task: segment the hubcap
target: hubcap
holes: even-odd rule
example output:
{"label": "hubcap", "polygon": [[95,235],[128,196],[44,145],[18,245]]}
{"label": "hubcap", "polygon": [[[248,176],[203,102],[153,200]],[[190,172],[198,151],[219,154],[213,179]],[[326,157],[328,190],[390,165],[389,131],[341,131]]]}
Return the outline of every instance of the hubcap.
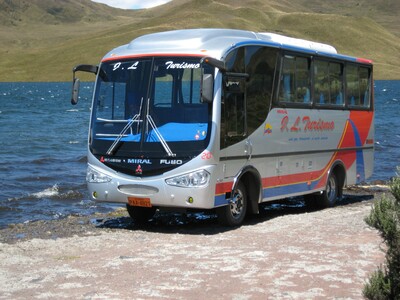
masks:
{"label": "hubcap", "polygon": [[336,183],[335,179],[331,176],[330,175],[327,187],[327,197],[330,203],[334,203],[334,200],[335,202],[337,196],[336,193]]}
{"label": "hubcap", "polygon": [[243,195],[241,191],[240,190],[236,190],[234,196],[230,205],[231,212],[233,217],[235,218],[239,218],[242,213],[244,208],[243,201]]}

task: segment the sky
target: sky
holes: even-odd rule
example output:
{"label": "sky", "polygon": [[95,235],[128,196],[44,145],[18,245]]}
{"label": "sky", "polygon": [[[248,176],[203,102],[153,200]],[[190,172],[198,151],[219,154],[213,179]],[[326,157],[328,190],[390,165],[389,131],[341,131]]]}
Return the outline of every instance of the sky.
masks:
{"label": "sky", "polygon": [[106,4],[113,7],[125,9],[138,9],[149,8],[161,5],[166,3],[170,1],[171,0],[92,0],[92,1],[100,3]]}

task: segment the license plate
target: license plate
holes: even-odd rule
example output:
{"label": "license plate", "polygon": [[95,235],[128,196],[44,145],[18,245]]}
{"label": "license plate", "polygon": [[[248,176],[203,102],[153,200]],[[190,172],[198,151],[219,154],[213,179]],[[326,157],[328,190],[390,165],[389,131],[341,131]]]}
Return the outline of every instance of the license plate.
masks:
{"label": "license plate", "polygon": [[150,198],[142,198],[132,197],[128,197],[128,204],[131,206],[149,207],[152,207],[152,205],[150,201]]}

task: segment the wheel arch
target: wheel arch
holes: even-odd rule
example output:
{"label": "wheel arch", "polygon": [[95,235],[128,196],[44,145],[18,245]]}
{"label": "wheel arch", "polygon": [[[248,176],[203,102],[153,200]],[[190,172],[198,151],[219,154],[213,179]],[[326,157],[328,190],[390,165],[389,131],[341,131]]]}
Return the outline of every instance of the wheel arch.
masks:
{"label": "wheel arch", "polygon": [[243,182],[245,186],[248,198],[248,212],[254,214],[259,214],[259,206],[258,206],[261,201],[262,195],[262,181],[261,176],[257,169],[253,166],[249,165],[243,168],[237,175],[234,180],[233,186],[232,187],[232,191],[234,191],[239,183],[239,182]]}
{"label": "wheel arch", "polygon": [[338,195],[340,199],[343,195],[343,189],[345,185],[347,173],[346,174],[346,169],[343,162],[341,161],[336,161],[331,167],[328,175],[332,173],[335,174],[336,177],[338,181],[338,188],[339,186]]}

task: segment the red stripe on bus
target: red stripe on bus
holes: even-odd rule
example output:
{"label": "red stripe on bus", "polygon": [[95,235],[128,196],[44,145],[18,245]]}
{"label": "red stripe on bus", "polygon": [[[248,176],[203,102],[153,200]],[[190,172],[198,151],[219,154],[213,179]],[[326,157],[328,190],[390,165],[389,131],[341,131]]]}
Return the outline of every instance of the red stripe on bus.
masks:
{"label": "red stripe on bus", "polygon": [[102,62],[105,62],[117,60],[131,59],[135,58],[154,57],[197,57],[201,58],[206,56],[203,54],[189,54],[171,53],[154,53],[150,54],[137,54],[118,56],[114,56],[108,57],[103,59]]}

